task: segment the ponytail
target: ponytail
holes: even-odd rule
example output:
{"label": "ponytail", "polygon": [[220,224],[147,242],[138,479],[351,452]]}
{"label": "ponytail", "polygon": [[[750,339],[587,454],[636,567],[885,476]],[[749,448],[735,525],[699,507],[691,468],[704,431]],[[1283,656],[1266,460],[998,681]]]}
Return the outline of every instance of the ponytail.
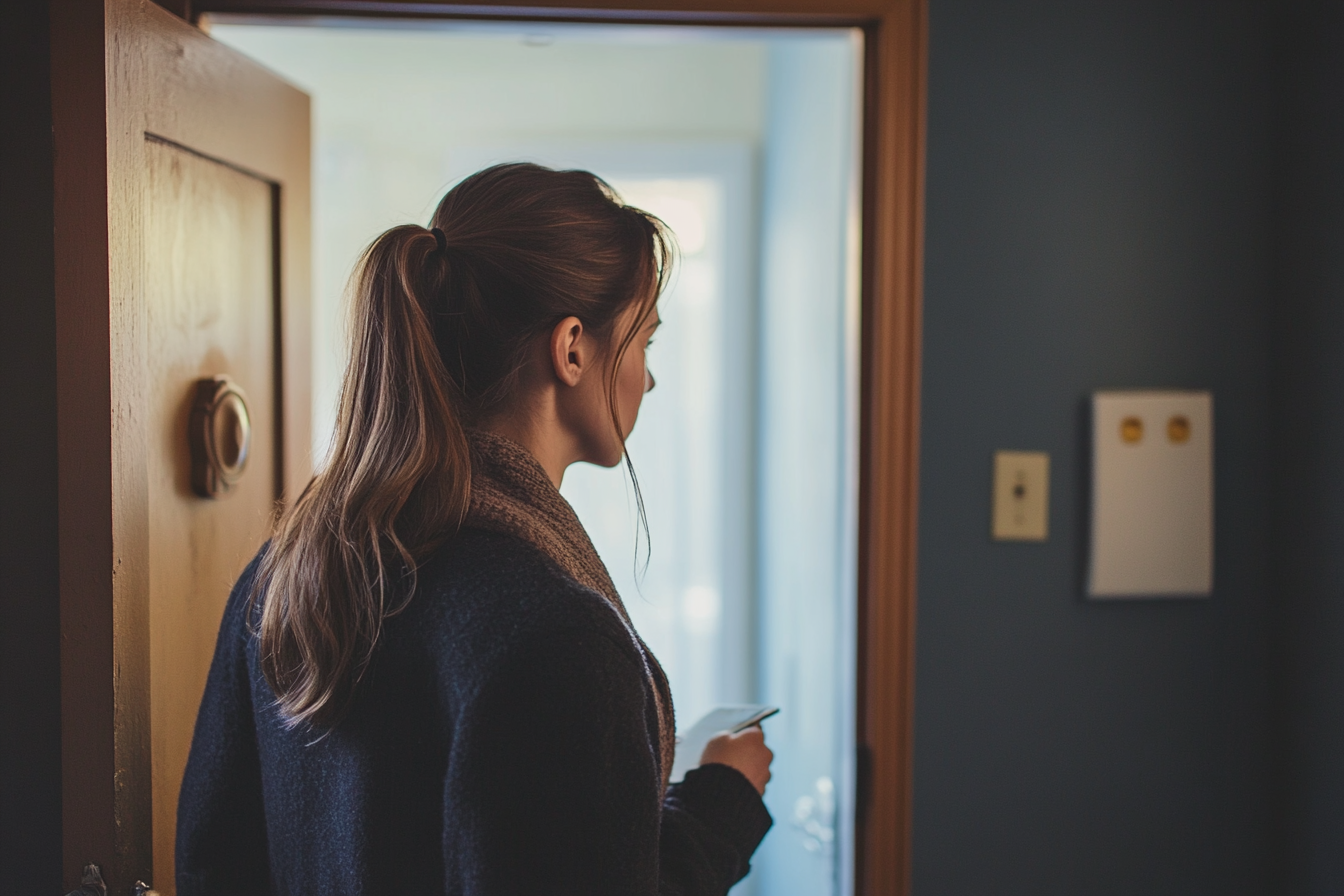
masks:
{"label": "ponytail", "polygon": [[400,610],[413,593],[417,563],[459,529],[469,502],[470,458],[454,395],[435,341],[433,318],[446,264],[430,230],[404,225],[386,232],[366,252],[355,275],[352,314],[352,354],[341,395],[336,437],[326,469],[315,478],[278,525],[257,580],[266,591],[259,624],[260,668],[276,694],[281,713],[291,723],[328,727],[340,718],[379,638],[384,619]]}
{"label": "ponytail", "polygon": [[[351,352],[342,388],[337,430],[327,466],[278,521],[254,587],[253,601],[261,604],[258,632],[261,668],[287,724],[330,728],[343,716],[371,659],[386,619],[400,611],[414,594],[418,564],[461,529],[470,502],[470,454],[464,430],[505,405],[513,396],[535,340],[569,315],[578,316],[592,334],[608,336],[616,364],[653,308],[670,274],[672,243],[662,221],[622,203],[608,185],[587,171],[555,171],[532,164],[508,164],[482,170],[454,187],[438,205],[432,230],[410,225],[389,229],[365,251],[352,282]],[[634,302],[642,306],[636,324],[623,334],[611,333],[616,318]],[[610,390],[612,423],[622,433]]]}

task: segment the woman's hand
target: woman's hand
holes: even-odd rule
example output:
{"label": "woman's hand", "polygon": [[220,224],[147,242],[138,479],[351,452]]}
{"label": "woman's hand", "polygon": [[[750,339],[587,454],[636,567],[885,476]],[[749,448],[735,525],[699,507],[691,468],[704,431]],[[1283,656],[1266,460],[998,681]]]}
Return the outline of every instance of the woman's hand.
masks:
{"label": "woman's hand", "polygon": [[701,756],[701,764],[717,763],[729,766],[741,772],[762,796],[771,777],[770,767],[774,753],[765,745],[763,731],[757,724],[735,734],[724,733],[714,737],[708,742]]}

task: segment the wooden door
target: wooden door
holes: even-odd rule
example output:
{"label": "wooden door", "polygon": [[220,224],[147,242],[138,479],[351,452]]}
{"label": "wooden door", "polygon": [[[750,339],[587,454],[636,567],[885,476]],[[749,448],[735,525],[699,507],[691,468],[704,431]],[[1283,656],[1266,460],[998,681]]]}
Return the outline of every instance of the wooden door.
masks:
{"label": "wooden door", "polygon": [[[301,488],[308,476],[308,233],[309,113],[307,96],[153,4],[128,0],[96,2],[53,3],[54,115],[56,126],[62,576],[64,844],[66,882],[73,887],[84,864],[98,863],[113,893],[128,893],[138,878],[171,895],[177,793],[224,603],[233,581],[266,536],[277,502]],[[197,493],[189,434],[199,382],[227,376],[244,399],[249,429],[246,463],[232,486],[210,498]],[[222,437],[238,439],[245,430],[231,424]]]}

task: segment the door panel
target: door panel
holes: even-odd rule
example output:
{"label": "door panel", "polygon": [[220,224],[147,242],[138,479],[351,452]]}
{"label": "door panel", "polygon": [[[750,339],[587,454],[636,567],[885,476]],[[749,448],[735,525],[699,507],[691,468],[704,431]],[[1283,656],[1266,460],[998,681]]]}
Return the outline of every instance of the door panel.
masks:
{"label": "door panel", "polygon": [[[178,793],[222,611],[232,583],[265,538],[276,499],[275,376],[276,347],[272,184],[168,143],[147,139],[143,287],[146,317],[147,445],[149,536],[149,628],[154,881],[160,892],[172,893],[174,833]],[[244,391],[251,427],[246,466],[239,482],[217,498],[202,498],[193,491],[188,433],[197,378],[229,375]]]}

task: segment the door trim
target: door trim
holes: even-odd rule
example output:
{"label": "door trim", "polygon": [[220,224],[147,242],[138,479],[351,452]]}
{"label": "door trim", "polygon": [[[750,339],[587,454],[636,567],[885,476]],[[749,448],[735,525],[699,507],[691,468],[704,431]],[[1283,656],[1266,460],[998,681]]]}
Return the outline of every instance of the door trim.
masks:
{"label": "door trim", "polygon": [[865,33],[863,140],[863,216],[860,401],[858,674],[856,739],[861,749],[856,849],[856,892],[865,896],[904,896],[910,889],[917,508],[927,49],[927,0],[584,0],[581,7],[566,0],[500,0],[486,5],[394,0],[192,0],[193,13],[251,13],[300,17],[353,16],[452,18],[733,26],[860,27]]}

